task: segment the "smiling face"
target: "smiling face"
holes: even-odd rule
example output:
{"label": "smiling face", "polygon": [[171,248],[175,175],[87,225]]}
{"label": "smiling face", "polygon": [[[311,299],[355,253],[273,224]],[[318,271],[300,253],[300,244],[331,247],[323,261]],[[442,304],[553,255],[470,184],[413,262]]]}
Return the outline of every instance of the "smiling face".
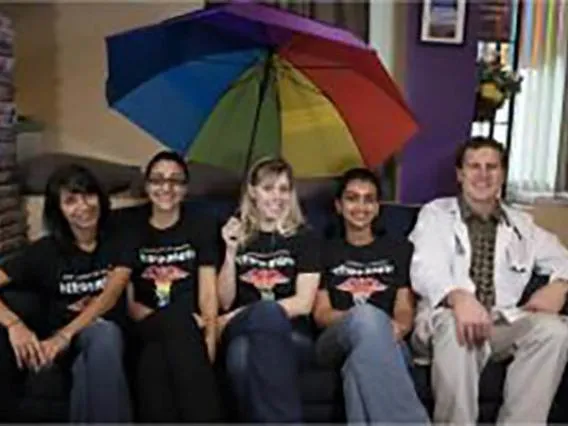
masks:
{"label": "smiling face", "polygon": [[291,207],[292,191],[292,186],[288,176],[285,172],[278,174],[268,174],[259,179],[258,184],[249,186],[250,195],[259,213],[261,222],[268,223],[278,222],[287,215]]}
{"label": "smiling face", "polygon": [[491,203],[496,201],[499,197],[500,193],[505,177],[505,171],[501,162],[500,153],[496,150],[490,147],[483,147],[476,149],[468,149],[464,154],[462,166],[457,171],[457,178],[461,186],[464,199],[471,204],[480,203]]}
{"label": "smiling face", "polygon": [[172,211],[178,208],[186,195],[188,182],[186,176],[182,167],[174,161],[168,160],[160,160],[153,165],[148,175],[146,183],[146,192],[155,209],[166,212]]}
{"label": "smiling face", "polygon": [[373,220],[377,217],[379,210],[379,206],[377,189],[374,183],[366,180],[354,179],[347,183],[340,199],[336,200],[335,204],[338,212],[343,218],[347,230],[361,231],[366,230],[370,231]]}
{"label": "smiling face", "polygon": [[100,201],[97,194],[89,194],[73,192],[62,188],[60,192],[59,201],[59,205],[62,215],[67,221],[72,230],[89,231],[96,230],[100,215]]}

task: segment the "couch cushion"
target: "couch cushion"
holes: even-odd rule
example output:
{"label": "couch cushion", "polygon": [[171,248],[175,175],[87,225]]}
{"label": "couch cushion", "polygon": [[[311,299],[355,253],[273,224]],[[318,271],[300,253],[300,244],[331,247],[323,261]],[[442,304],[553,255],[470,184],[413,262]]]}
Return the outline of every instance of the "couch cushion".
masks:
{"label": "couch cushion", "polygon": [[71,379],[69,369],[65,372],[55,363],[51,368],[43,370],[35,374],[31,373],[29,374],[25,383],[24,397],[19,406],[20,420],[28,422],[65,422],[68,417],[69,407],[68,405],[69,401],[68,397],[71,385]]}
{"label": "couch cushion", "polygon": [[300,376],[300,384],[302,400],[311,403],[322,403],[336,400],[342,395],[341,382],[338,371],[330,369],[318,368],[311,368],[309,369],[303,370]]}

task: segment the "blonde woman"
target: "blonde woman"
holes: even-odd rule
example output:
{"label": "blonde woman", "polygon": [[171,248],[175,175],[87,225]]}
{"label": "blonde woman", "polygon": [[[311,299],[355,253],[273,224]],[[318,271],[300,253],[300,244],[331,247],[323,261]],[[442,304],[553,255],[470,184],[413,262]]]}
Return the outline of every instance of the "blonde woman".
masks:
{"label": "blonde woman", "polygon": [[218,282],[219,298],[222,308],[229,312],[219,318],[219,325],[226,350],[226,367],[241,422],[301,422],[302,416],[298,385],[298,367],[300,346],[307,344],[308,315],[311,310],[319,282],[318,244],[306,226],[295,191],[292,169],[284,160],[267,158],[259,161],[250,170],[243,190],[238,217],[231,217],[222,229],[222,235],[226,246],[225,255]]}

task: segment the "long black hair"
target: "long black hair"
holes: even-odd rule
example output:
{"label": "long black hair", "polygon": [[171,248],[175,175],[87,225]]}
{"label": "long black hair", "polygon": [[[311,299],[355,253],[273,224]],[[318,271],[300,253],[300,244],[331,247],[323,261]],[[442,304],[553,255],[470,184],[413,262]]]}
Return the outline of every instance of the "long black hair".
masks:
{"label": "long black hair", "polygon": [[[346,171],[343,175],[338,178],[334,200],[336,202],[341,200],[347,187],[351,182],[356,180],[370,183],[375,187],[377,195],[377,199],[380,200],[382,194],[380,180],[378,176],[370,170],[366,168],[353,168]],[[336,214],[334,218],[325,230],[325,235],[327,239],[338,238],[345,238],[346,233],[344,219],[340,214]],[[381,231],[377,216],[372,223],[372,229],[374,235]]]}
{"label": "long black hair", "polygon": [[71,164],[61,167],[51,174],[48,180],[45,191],[45,202],[43,210],[43,219],[46,230],[55,238],[56,242],[66,247],[71,247],[75,242],[75,238],[68,222],[61,210],[60,203],[62,190],[66,190],[72,193],[81,194],[95,194],[98,198],[100,209],[99,218],[97,226],[97,238],[99,238],[102,231],[106,225],[110,214],[110,203],[108,195],[96,177],[85,167],[75,164]]}

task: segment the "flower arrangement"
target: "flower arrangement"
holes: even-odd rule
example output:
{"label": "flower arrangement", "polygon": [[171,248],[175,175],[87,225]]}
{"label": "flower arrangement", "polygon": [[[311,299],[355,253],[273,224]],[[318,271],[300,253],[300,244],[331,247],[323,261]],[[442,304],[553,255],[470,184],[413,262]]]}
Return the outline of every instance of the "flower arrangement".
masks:
{"label": "flower arrangement", "polygon": [[475,121],[489,121],[493,119],[498,109],[502,107],[506,100],[521,90],[522,77],[518,74],[502,63],[500,56],[493,52],[477,62],[477,82],[478,80],[476,96]]}

